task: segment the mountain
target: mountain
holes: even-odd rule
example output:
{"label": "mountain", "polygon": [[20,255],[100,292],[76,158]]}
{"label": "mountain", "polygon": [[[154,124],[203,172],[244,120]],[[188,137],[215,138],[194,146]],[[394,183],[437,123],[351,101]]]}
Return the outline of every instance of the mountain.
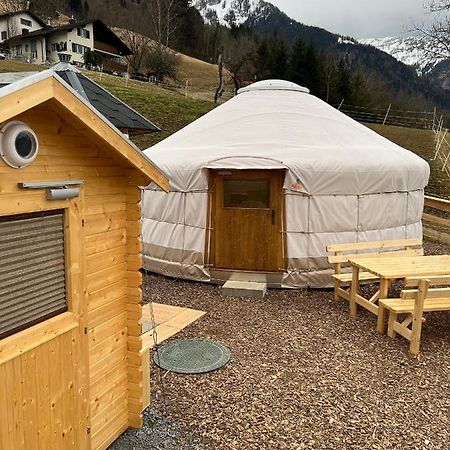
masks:
{"label": "mountain", "polygon": [[431,73],[440,62],[445,60],[445,58],[441,58],[434,55],[432,45],[422,36],[415,34],[380,38],[360,39],[359,41],[361,44],[370,45],[379,49],[387,53],[407,65],[414,67],[419,75],[423,76]]}
{"label": "mountain", "polygon": [[[428,71],[444,63],[438,61],[424,60],[424,43],[415,42],[416,51],[411,51],[412,45],[410,41],[405,39],[402,47],[399,40],[396,47],[393,42],[387,40],[383,49],[377,41],[365,42],[359,42],[353,38],[337,35],[319,27],[306,25],[291,18],[274,5],[263,0],[194,0],[192,5],[199,10],[205,22],[211,24],[221,24],[229,27],[241,25],[267,36],[278,36],[291,46],[300,38],[307,44],[312,43],[316,49],[335,58],[344,59],[347,66],[356,71],[362,70],[372,78],[380,80],[380,92],[385,90],[383,86],[387,85],[393,93],[403,92],[407,94],[416,93],[443,107],[450,108],[450,95],[446,92],[441,90],[441,85],[447,78],[444,71],[441,75],[441,81],[437,82],[434,78],[429,80],[418,76],[415,70]],[[394,54],[393,48],[398,49],[398,53]],[[421,52],[419,43],[423,46]],[[404,61],[399,60],[401,55]]]}
{"label": "mountain", "polygon": [[424,37],[417,34],[411,34],[402,36],[367,39],[362,39],[358,41],[363,44],[372,46],[389,54],[398,60],[414,68],[419,76],[427,80],[432,84],[447,91],[450,91],[450,59],[437,56],[437,52],[430,43]]}

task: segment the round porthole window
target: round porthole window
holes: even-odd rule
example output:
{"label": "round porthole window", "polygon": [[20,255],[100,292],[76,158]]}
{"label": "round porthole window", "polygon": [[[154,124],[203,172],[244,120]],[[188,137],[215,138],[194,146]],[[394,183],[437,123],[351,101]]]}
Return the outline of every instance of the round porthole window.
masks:
{"label": "round porthole window", "polygon": [[14,168],[19,168],[27,166],[34,161],[38,153],[39,145],[37,137],[33,130],[24,123],[19,121],[11,121],[4,125],[0,132],[1,136],[0,147],[0,154],[3,160],[10,166]]}

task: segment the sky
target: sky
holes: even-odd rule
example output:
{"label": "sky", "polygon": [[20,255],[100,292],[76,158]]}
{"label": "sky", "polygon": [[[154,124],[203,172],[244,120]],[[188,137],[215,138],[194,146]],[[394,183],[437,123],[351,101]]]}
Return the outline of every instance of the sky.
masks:
{"label": "sky", "polygon": [[380,37],[401,35],[416,26],[430,21],[429,15],[424,8],[425,0],[267,0],[280,8],[289,16],[308,25],[319,26],[333,32],[358,38]]}

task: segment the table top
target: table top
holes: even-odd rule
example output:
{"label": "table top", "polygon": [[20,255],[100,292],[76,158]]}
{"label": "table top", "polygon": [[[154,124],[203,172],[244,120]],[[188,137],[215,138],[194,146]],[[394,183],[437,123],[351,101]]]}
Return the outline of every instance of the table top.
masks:
{"label": "table top", "polygon": [[450,275],[450,255],[414,256],[405,256],[385,255],[379,254],[375,256],[366,255],[349,259],[349,263],[365,271],[371,272],[381,278],[392,279],[406,278],[411,276],[430,275]]}

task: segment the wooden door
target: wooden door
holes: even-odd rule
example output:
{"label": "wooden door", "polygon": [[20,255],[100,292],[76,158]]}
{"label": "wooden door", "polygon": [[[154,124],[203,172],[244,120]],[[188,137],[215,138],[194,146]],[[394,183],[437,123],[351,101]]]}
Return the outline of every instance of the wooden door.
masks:
{"label": "wooden door", "polygon": [[214,268],[225,269],[274,272],[282,269],[282,238],[281,229],[283,208],[282,207],[282,186],[284,171],[280,170],[219,170],[211,172],[211,181],[213,194],[212,209],[212,220],[213,224],[211,255]]}

